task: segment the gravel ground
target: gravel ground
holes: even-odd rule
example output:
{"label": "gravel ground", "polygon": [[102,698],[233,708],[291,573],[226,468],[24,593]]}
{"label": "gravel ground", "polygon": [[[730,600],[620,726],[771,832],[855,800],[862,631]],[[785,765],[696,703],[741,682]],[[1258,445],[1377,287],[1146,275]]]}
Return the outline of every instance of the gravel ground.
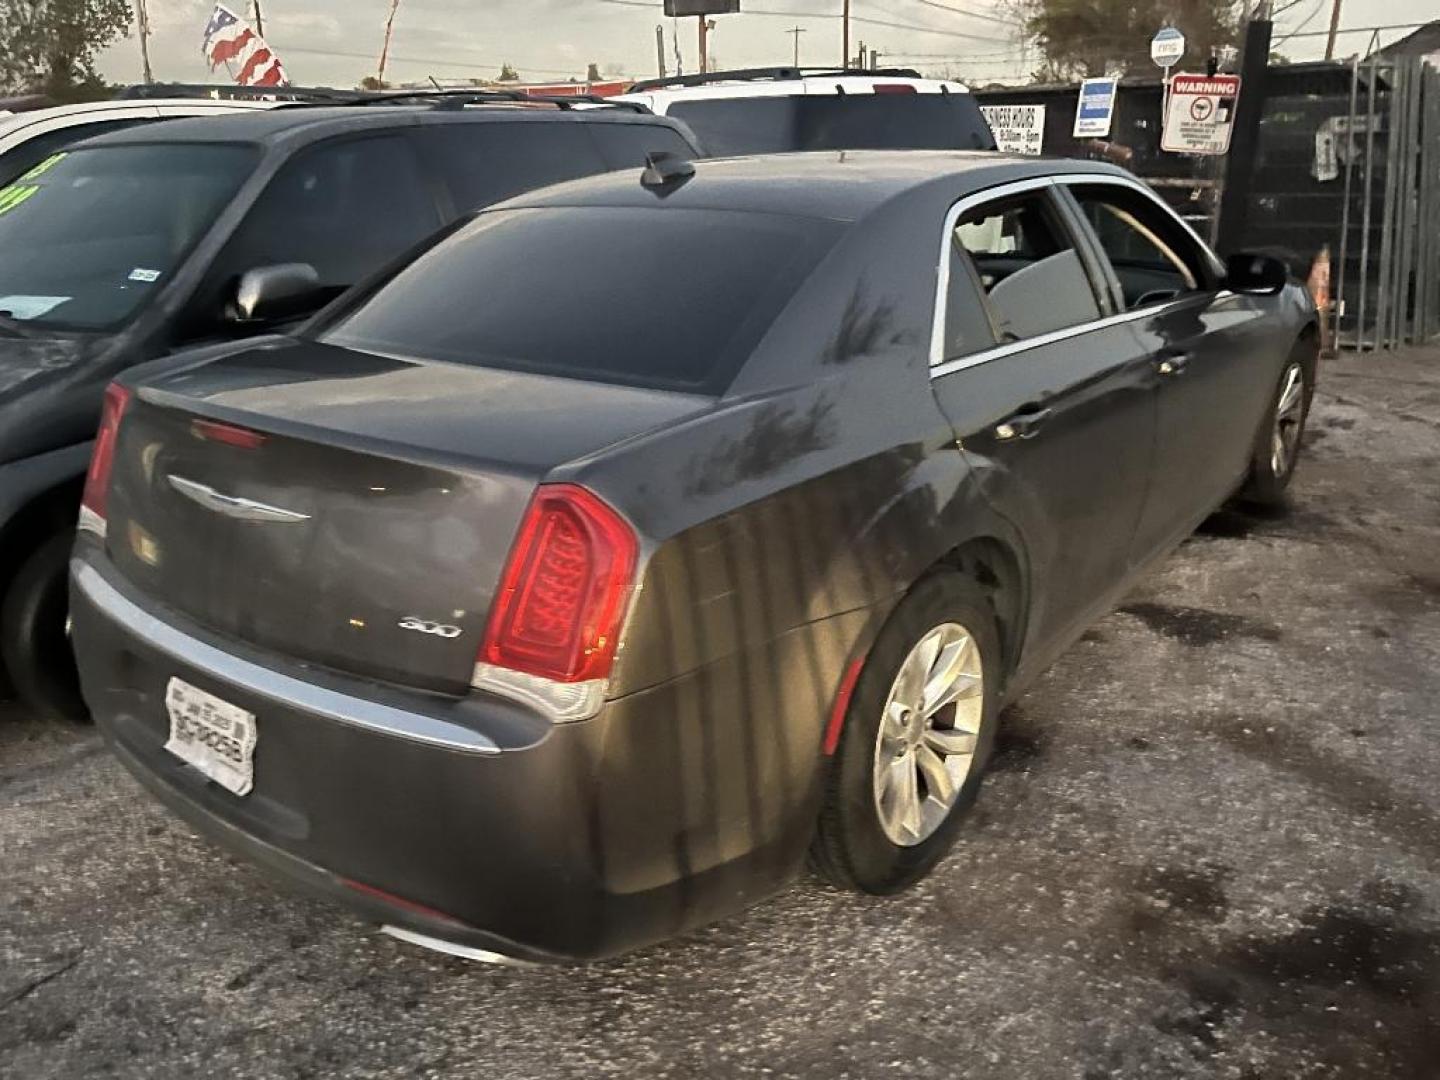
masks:
{"label": "gravel ground", "polygon": [[48,728],[0,708],[0,1076],[253,1076],[734,1077],[1235,1078],[1440,1078],[1440,604],[1440,349],[1333,361],[1324,374],[1292,514],[1267,519],[1226,511],[1157,568],[1008,714],[996,768],[955,853],[917,890],[889,901],[846,895],[809,880],[723,924],[616,962],[527,972],[436,957],[377,935],[328,905],[297,899],[192,836],[149,799],[85,730]]}

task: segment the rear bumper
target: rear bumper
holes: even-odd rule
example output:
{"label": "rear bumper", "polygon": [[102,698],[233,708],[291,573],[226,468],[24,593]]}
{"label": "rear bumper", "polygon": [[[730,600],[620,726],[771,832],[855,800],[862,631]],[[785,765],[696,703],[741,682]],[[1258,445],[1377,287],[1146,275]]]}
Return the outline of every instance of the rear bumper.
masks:
{"label": "rear bumper", "polygon": [[[820,792],[820,746],[829,674],[769,715],[758,715],[740,673],[748,661],[738,658],[613,702],[591,720],[557,726],[513,703],[475,693],[459,701],[321,672],[213,635],[138,595],[120,579],[95,543],[81,541],[73,568],[72,609],[84,693],[107,740],[128,769],[178,815],[221,844],[316,893],[340,900],[369,919],[461,945],[530,960],[584,959],[622,952],[714,920],[772,892],[792,876],[808,845]],[[174,675],[256,714],[255,787],[248,796],[236,797],[162,749],[169,732],[164,689]],[[815,672],[812,627],[769,645],[765,667]],[[823,637],[839,647],[855,616],[832,621]],[[794,710],[810,696],[820,707]]]}

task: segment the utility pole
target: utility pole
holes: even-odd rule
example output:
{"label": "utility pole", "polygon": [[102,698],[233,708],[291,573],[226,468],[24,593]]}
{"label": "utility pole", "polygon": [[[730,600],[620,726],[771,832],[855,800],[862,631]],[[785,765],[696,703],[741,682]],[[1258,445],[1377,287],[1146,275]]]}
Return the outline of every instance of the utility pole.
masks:
{"label": "utility pole", "polygon": [[[384,89],[384,81],[388,58],[388,52],[392,35],[393,26],[400,0],[391,0],[388,16],[385,25],[384,37],[378,66],[377,81],[380,89]],[[256,2],[258,11],[258,0]]]}
{"label": "utility pole", "polygon": [[1342,0],[1333,0],[1332,10],[1325,57],[1326,61],[1333,60],[1335,51],[1341,16]]}
{"label": "utility pole", "polygon": [[793,36],[794,42],[793,65],[798,68],[799,64],[799,35],[807,31],[798,25],[784,33]]}
{"label": "utility pole", "polygon": [[660,78],[666,77],[665,47],[664,36],[664,28],[663,24],[657,24],[656,29],[657,58],[658,74]]}
{"label": "utility pole", "polygon": [[702,75],[708,71],[708,36],[709,22],[704,15],[698,17],[698,27],[699,71]]}
{"label": "utility pole", "polygon": [[842,70],[849,69],[851,64],[850,47],[850,22],[851,0],[843,0],[842,31]]}
{"label": "utility pole", "polygon": [[136,0],[137,22],[142,61],[142,77],[145,84],[153,84],[153,75],[148,50],[148,38],[150,30],[146,0]]}
{"label": "utility pole", "polygon": [[1260,123],[1267,96],[1266,80],[1273,33],[1273,0],[1257,0],[1246,27],[1240,68],[1242,80],[1241,92],[1236,107],[1232,140],[1227,160],[1225,185],[1220,202],[1217,244],[1221,255],[1232,254],[1244,248],[1247,234],[1247,211],[1258,150]]}
{"label": "utility pole", "polygon": [[260,0],[253,0],[253,16],[257,35],[263,38],[263,20],[261,10]]}

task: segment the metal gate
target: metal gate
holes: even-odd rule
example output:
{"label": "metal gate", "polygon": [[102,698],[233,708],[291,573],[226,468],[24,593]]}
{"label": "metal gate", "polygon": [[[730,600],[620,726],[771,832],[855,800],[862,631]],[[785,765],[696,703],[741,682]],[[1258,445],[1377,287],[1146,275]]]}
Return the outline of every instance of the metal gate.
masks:
{"label": "metal gate", "polygon": [[1344,169],[1345,192],[1335,293],[1335,342],[1344,349],[1390,349],[1440,336],[1440,72],[1419,58],[1375,59],[1353,62],[1348,118],[1336,130],[1336,153]]}

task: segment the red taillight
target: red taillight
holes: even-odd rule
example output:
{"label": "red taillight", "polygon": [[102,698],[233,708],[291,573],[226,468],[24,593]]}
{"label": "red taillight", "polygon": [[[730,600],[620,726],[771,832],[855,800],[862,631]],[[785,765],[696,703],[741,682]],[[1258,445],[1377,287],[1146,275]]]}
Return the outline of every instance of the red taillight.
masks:
{"label": "red taillight", "polygon": [[243,449],[256,449],[266,442],[267,436],[262,433],[234,425],[210,420],[196,419],[191,422],[192,434],[208,441],[212,441]]}
{"label": "red taillight", "polygon": [[480,662],[562,682],[581,682],[609,676],[637,561],[637,539],[629,524],[595,494],[571,483],[541,485],[528,508],[493,603]]}
{"label": "red taillight", "polygon": [[913,85],[907,84],[883,84],[877,83],[872,86],[873,93],[880,94],[913,94],[918,92]]}
{"label": "red taillight", "polygon": [[122,416],[131,398],[131,390],[112,382],[105,390],[101,418],[82,497],[82,507],[101,520],[105,519],[110,477],[112,469],[116,441]]}

